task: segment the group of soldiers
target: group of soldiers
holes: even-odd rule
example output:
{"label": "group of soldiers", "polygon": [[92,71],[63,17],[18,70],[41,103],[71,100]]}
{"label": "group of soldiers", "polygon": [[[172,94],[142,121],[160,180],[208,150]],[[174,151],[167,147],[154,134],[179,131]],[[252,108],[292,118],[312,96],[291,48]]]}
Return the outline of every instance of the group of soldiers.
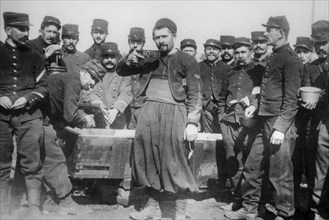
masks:
{"label": "group of soldiers", "polygon": [[[187,155],[191,149],[191,143],[197,138],[198,132],[221,133],[224,141],[217,146],[220,156],[218,163],[218,187],[223,190],[229,188],[232,193],[232,203],[222,207],[228,219],[266,219],[271,215],[273,219],[292,219],[296,210],[308,212],[313,219],[329,219],[329,204],[328,199],[329,133],[328,83],[329,75],[329,21],[321,20],[312,24],[312,37],[298,37],[293,50],[288,43],[290,27],[285,16],[270,17],[264,25],[266,31],[252,31],[251,37],[238,37],[223,35],[218,39],[208,39],[204,44],[204,59],[198,63],[195,57],[197,46],[193,39],[184,39],[180,44],[180,50],[174,46],[178,28],[175,22],[167,18],[160,19],[155,23],[152,33],[158,51],[143,52],[145,41],[145,30],[140,27],[131,27],[128,37],[129,53],[123,58],[115,42],[105,42],[108,34],[108,21],[94,18],[90,32],[95,43],[83,53],[75,49],[80,37],[78,24],[62,24],[57,17],[45,16],[36,39],[29,41],[29,16],[23,13],[3,12],[4,28],[8,38],[0,48],[0,156],[0,176],[1,216],[10,215],[9,193],[12,158],[15,142],[18,154],[16,169],[25,179],[28,204],[31,218],[41,216],[41,188],[43,184],[53,193],[52,197],[57,205],[54,211],[64,214],[89,214],[93,209],[76,204],[71,197],[72,186],[66,165],[66,159],[58,142],[66,126],[84,128],[98,127],[116,129],[136,129],[131,165],[134,185],[146,187],[149,198],[145,209],[130,214],[131,219],[186,219],[187,197],[199,191],[188,164]],[[304,101],[300,99],[300,88],[305,86],[316,87],[321,90],[319,101]],[[305,174],[310,195],[308,207],[302,207],[298,200],[303,175]],[[82,103],[88,103],[101,109],[102,120],[79,109]],[[264,207],[266,212],[259,211]]]}

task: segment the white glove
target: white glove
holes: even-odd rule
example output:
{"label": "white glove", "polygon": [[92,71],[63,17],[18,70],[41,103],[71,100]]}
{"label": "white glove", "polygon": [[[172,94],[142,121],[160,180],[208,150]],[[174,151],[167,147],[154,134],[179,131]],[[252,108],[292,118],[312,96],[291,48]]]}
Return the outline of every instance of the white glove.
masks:
{"label": "white glove", "polygon": [[195,124],[189,123],[186,127],[184,133],[184,140],[190,141],[194,141],[198,136],[198,130],[196,125]]}

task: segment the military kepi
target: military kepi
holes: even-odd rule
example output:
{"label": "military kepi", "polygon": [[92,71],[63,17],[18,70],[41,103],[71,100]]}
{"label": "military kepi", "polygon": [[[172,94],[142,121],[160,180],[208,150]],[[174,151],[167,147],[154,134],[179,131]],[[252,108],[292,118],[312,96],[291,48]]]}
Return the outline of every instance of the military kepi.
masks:
{"label": "military kepi", "polygon": [[106,43],[102,43],[101,46],[101,54],[115,54],[119,53],[118,46],[116,43],[112,42],[104,42]]}
{"label": "military kepi", "polygon": [[46,26],[44,25],[49,25],[51,24],[57,27],[59,31],[61,28],[61,24],[59,19],[55,17],[51,16],[45,16],[41,25],[41,27]]}
{"label": "military kepi", "polygon": [[180,48],[181,50],[186,47],[194,47],[192,48],[197,49],[197,47],[196,42],[192,39],[186,39],[182,40],[180,44]]}
{"label": "military kepi", "polygon": [[145,32],[143,28],[137,27],[132,27],[130,30],[128,37],[129,39],[136,40],[145,40]]}
{"label": "military kepi", "polygon": [[9,12],[4,12],[3,15],[4,22],[4,26],[28,26],[33,25],[29,23],[29,18],[28,14],[23,13]]}
{"label": "military kepi", "polygon": [[254,41],[265,41],[266,39],[264,35],[265,32],[263,31],[254,31],[252,32],[251,33],[251,40]]}
{"label": "military kepi", "polygon": [[235,39],[235,37],[231,35],[221,35],[220,37],[220,41],[222,46],[233,46]]}
{"label": "military kepi", "polygon": [[215,39],[209,39],[205,42],[207,43],[204,43],[204,47],[211,46],[216,48],[221,49],[221,46],[220,41],[219,41]]}
{"label": "military kepi", "polygon": [[108,30],[108,21],[101,19],[94,19],[93,22],[92,27],[91,25],[92,30],[97,30],[107,32]]}
{"label": "military kepi", "polygon": [[79,35],[79,28],[77,24],[65,24],[64,26],[63,24],[62,35],[66,36],[75,35]]}
{"label": "military kepi", "polygon": [[265,27],[274,28],[281,28],[285,33],[289,33],[290,29],[290,26],[286,17],[286,16],[283,15],[283,16],[270,17],[267,23],[265,24],[261,24]]}
{"label": "military kepi", "polygon": [[175,23],[171,20],[168,18],[163,18],[159,19],[156,23],[154,28],[156,29],[160,29],[165,27],[169,29],[174,35],[177,31],[177,27]]}
{"label": "military kepi", "polygon": [[239,37],[235,39],[233,47],[234,49],[237,48],[241,46],[245,46],[250,47],[251,45],[251,40],[249,38],[243,37]]}
{"label": "military kepi", "polygon": [[314,49],[313,44],[310,38],[308,37],[297,37],[296,42],[297,43],[293,46],[296,48],[300,47],[303,48],[304,48],[311,51]]}
{"label": "military kepi", "polygon": [[324,42],[329,40],[329,21],[324,20],[320,20],[312,24],[312,34],[311,36],[314,41],[319,42]]}

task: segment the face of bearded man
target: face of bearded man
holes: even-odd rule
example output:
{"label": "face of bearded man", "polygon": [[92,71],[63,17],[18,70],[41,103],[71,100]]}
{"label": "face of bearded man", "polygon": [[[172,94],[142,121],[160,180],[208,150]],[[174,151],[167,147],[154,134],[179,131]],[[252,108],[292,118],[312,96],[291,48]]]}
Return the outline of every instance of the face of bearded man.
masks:
{"label": "face of bearded man", "polygon": [[320,59],[326,59],[329,53],[329,41],[325,41],[323,42],[315,42],[314,44],[315,50],[317,54]]}
{"label": "face of bearded man", "polygon": [[39,32],[43,40],[49,45],[53,44],[57,44],[59,40],[59,32],[58,28],[54,25],[47,25],[49,26],[45,26],[44,29],[40,30]]}
{"label": "face of bearded man", "polygon": [[249,47],[241,45],[235,49],[235,56],[236,64],[241,67],[248,65],[252,60],[252,56],[251,47]]}
{"label": "face of bearded man", "polygon": [[29,33],[29,26],[7,26],[6,28],[6,32],[8,36],[17,47],[26,47],[27,45]]}
{"label": "face of bearded man", "polygon": [[62,36],[63,42],[63,46],[67,51],[71,52],[75,51],[77,43],[78,43],[79,39],[77,35],[68,35],[64,36],[64,35]]}
{"label": "face of bearded man", "polygon": [[223,61],[226,62],[228,62],[232,60],[234,56],[234,48],[233,50],[232,46],[224,45],[222,47],[222,52],[221,56]]}
{"label": "face of bearded man", "polygon": [[116,66],[118,61],[118,54],[114,53],[112,54],[102,54],[102,60],[101,62],[104,67],[108,70],[110,71],[114,69],[115,69]]}
{"label": "face of bearded man", "polygon": [[253,43],[253,49],[254,53],[260,56],[266,53],[268,48],[267,43],[267,41],[265,40],[254,40]]}

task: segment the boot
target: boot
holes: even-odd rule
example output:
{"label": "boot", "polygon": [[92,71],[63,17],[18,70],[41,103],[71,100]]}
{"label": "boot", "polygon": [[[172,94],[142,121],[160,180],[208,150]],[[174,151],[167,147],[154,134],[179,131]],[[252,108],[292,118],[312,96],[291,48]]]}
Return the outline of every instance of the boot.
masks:
{"label": "boot", "polygon": [[41,216],[40,206],[41,202],[41,188],[34,188],[28,187],[27,190],[28,202],[30,214],[29,218],[36,218]]}
{"label": "boot", "polygon": [[151,197],[149,197],[148,202],[144,209],[142,211],[138,212],[134,212],[129,215],[130,218],[136,220],[141,220],[152,219],[156,220],[161,219],[161,212],[159,208],[159,203],[158,201]]}
{"label": "boot", "polygon": [[78,204],[72,199],[71,195],[68,195],[68,196],[62,199],[61,198],[58,206],[56,210],[55,208],[55,212],[57,212],[62,215],[83,215],[92,213],[93,211],[90,207],[86,206],[83,206]]}

